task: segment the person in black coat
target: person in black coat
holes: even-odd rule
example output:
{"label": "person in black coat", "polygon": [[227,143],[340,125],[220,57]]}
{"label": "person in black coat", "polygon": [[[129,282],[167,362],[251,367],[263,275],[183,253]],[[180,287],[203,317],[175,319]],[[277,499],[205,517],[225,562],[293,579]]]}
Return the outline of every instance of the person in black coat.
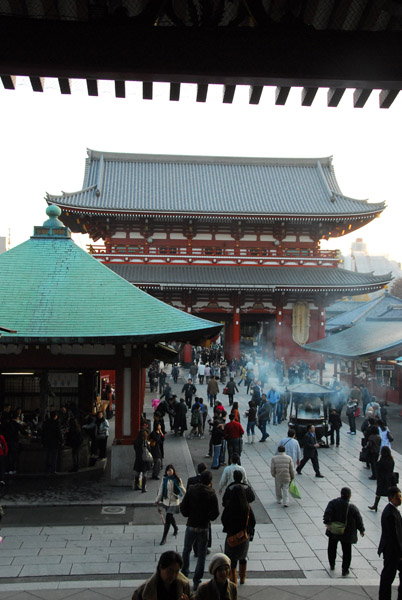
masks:
{"label": "person in black coat", "polygon": [[340,443],[340,429],[342,426],[342,422],[339,413],[335,409],[331,409],[331,411],[328,419],[330,427],[331,427],[330,432],[330,444],[334,446],[334,438],[336,434],[336,446],[339,447]]}
{"label": "person in black coat", "polygon": [[[342,576],[348,575],[351,562],[352,552],[352,544],[357,542],[357,529],[363,538],[365,530],[361,515],[357,507],[350,503],[351,493],[351,489],[346,487],[341,489],[341,496],[329,502],[325,510],[323,520],[326,527],[326,534],[329,538],[328,543],[328,558],[331,570],[335,570],[335,564],[338,542],[341,542],[343,555],[342,562]],[[336,521],[346,523],[344,534],[335,534],[330,532],[331,523]]]}
{"label": "person in black coat", "polygon": [[380,458],[377,464],[377,484],[375,501],[373,506],[369,506],[368,508],[377,512],[379,502],[381,496],[388,497],[388,490],[390,486],[394,485],[393,476],[394,464],[394,460],[392,456],[390,447],[385,446],[381,449]]}
{"label": "person in black coat", "polygon": [[[237,563],[239,563],[239,568],[240,584],[244,583],[246,578],[247,564],[247,558],[249,547],[249,543],[253,540],[255,527],[256,523],[254,514],[247,500],[246,493],[244,487],[240,485],[235,485],[230,494],[229,501],[223,511],[221,519],[222,520],[223,530],[227,535],[225,542],[224,551],[227,556],[231,559],[231,573],[230,578],[233,583],[237,583],[237,577],[236,573]],[[246,529],[249,538],[240,544],[234,547],[229,546],[228,538]]]}
{"label": "person in black coat", "polygon": [[379,596],[379,600],[391,600],[392,584],[398,570],[399,574],[398,600],[402,599],[402,576],[401,572],[402,566],[402,517],[398,509],[401,504],[401,491],[398,487],[394,486],[388,489],[388,496],[389,502],[383,511],[381,519],[381,536],[378,549],[378,555],[383,554],[383,568],[380,579]]}
{"label": "person in black coat", "polygon": [[56,472],[59,449],[61,447],[63,440],[61,429],[59,425],[57,412],[53,412],[43,426],[42,433],[42,443],[46,449],[46,473],[51,474],[55,474]]}
{"label": "person in black coat", "polygon": [[[151,464],[143,459],[145,447],[150,452],[151,448],[148,441],[148,436],[146,430],[143,428],[140,429],[136,438],[133,443],[135,454],[135,459],[133,468],[134,474],[134,482],[133,486],[135,490],[139,490],[143,493],[147,492],[146,485],[146,479],[147,471],[151,468]],[[142,473],[142,484],[140,489],[139,482],[140,476]]]}
{"label": "person in black coat", "polygon": [[307,432],[304,436],[302,441],[303,451],[303,458],[296,470],[300,476],[303,468],[310,458],[315,472],[315,476],[320,478],[324,477],[320,472],[318,457],[318,453],[317,449],[319,446],[315,433],[315,426],[311,424],[307,426]]}
{"label": "person in black coat", "polygon": [[241,485],[244,489],[246,494],[246,498],[249,504],[255,501],[255,494],[253,490],[249,484],[243,482],[243,472],[239,470],[235,470],[233,473],[233,482],[228,485],[223,496],[222,501],[222,506],[225,507],[229,504],[231,496],[233,490],[236,485]]}
{"label": "person in black coat", "polygon": [[176,402],[174,410],[175,410],[175,414],[173,426],[175,434],[175,436],[183,436],[183,432],[187,430],[187,418],[186,420],[187,407],[184,399],[181,398],[179,403]]}

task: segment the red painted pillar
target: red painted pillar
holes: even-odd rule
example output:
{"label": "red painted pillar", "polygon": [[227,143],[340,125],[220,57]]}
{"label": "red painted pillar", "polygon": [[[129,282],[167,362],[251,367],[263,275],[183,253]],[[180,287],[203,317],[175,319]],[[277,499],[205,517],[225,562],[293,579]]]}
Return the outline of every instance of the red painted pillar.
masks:
{"label": "red painted pillar", "polygon": [[123,436],[123,417],[124,395],[124,383],[123,366],[116,368],[115,375],[116,379],[115,384],[115,440],[122,440]]}
{"label": "red painted pillar", "polygon": [[233,311],[232,337],[232,358],[240,359],[240,307],[237,305],[235,305]]}
{"label": "red painted pillar", "polygon": [[132,358],[131,371],[131,414],[130,441],[132,441],[136,436],[140,428],[141,418],[144,406],[145,388],[145,371],[141,366],[140,357],[137,355]]}

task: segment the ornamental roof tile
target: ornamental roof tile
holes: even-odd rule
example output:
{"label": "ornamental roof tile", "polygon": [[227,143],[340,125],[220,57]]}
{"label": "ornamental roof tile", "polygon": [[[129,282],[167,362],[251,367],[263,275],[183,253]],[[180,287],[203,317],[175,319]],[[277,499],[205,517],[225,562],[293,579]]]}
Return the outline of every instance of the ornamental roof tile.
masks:
{"label": "ornamental roof tile", "polygon": [[2,333],[0,344],[22,341],[64,341],[68,343],[94,340],[112,343],[124,341],[140,342],[183,341],[216,335],[221,327],[215,323],[190,315],[156,299],[127,282],[77,246],[71,239],[67,228],[45,228],[46,222],[43,227],[35,227],[35,234],[27,241],[0,256],[0,321],[18,333]]}
{"label": "ornamental roof tile", "polygon": [[385,203],[369,203],[365,200],[356,200],[342,194],[336,179],[332,163],[332,157],[304,159],[278,158],[247,158],[122,154],[88,150],[83,187],[80,191],[55,196],[48,194],[47,201],[64,207],[99,211],[138,212],[164,212],[184,214],[252,215],[335,216],[374,214],[385,209]]}
{"label": "ornamental roof tile", "polygon": [[291,289],[297,288],[326,289],[343,289],[352,288],[356,290],[378,287],[389,282],[391,277],[389,273],[381,276],[354,272],[336,268],[312,267],[215,266],[140,265],[132,264],[115,263],[108,265],[110,269],[132,283],[141,286],[164,287],[202,287],[207,288],[216,287],[237,289],[242,288],[262,289],[266,288]]}

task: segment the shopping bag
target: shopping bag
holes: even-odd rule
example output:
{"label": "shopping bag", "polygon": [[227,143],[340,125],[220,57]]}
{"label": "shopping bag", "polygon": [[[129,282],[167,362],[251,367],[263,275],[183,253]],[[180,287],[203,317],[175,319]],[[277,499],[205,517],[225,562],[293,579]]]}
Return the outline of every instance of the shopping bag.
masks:
{"label": "shopping bag", "polygon": [[301,495],[298,487],[295,481],[293,479],[290,483],[289,488],[289,492],[292,497],[297,499],[301,499]]}

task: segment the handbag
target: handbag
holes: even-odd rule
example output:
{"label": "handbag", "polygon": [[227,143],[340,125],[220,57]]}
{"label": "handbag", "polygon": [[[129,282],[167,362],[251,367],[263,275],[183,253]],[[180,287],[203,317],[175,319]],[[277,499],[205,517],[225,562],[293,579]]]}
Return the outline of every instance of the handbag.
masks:
{"label": "handbag", "polygon": [[360,452],[359,457],[359,461],[367,463],[369,459],[368,456],[368,450],[367,446],[364,446]]}
{"label": "handbag", "polygon": [[387,433],[387,437],[389,442],[393,442],[394,440],[393,436],[392,435],[388,429]]}
{"label": "handbag", "polygon": [[393,486],[397,485],[399,482],[399,473],[397,472],[393,472],[390,477],[390,484]]}
{"label": "handbag", "polygon": [[236,547],[242,544],[246,541],[248,540],[247,526],[249,521],[250,509],[249,507],[246,523],[244,530],[242,530],[237,533],[227,537],[227,539],[228,545],[232,548]]}
{"label": "handbag", "polygon": [[332,534],[339,535],[343,535],[346,528],[349,508],[349,501],[348,504],[346,512],[345,521],[346,522],[332,521],[330,524],[330,531]]}
{"label": "handbag", "polygon": [[151,463],[153,462],[153,458],[151,453],[146,446],[143,447],[142,456],[142,461],[144,462]]}
{"label": "handbag", "polygon": [[222,392],[224,395],[228,395],[229,391],[228,393],[228,388],[226,387],[225,386]]}
{"label": "handbag", "polygon": [[292,497],[297,499],[301,499],[301,494],[298,487],[296,482],[293,479],[290,483],[289,488],[289,492]]}

